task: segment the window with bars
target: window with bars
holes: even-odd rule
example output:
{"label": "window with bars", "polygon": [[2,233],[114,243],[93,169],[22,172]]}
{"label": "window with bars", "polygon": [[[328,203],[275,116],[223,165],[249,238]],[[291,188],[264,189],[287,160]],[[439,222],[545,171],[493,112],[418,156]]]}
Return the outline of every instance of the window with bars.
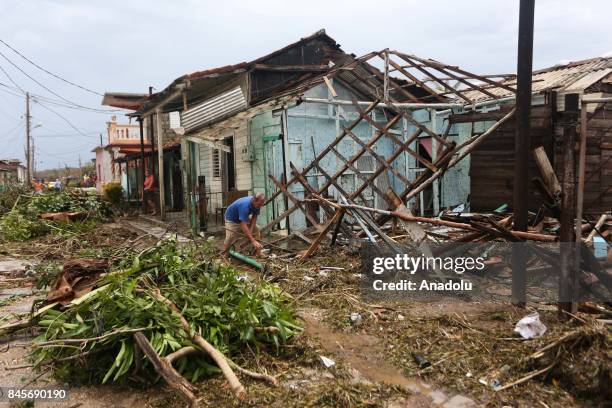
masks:
{"label": "window with bars", "polygon": [[212,174],[213,178],[217,178],[217,179],[221,177],[221,161],[220,150],[218,149],[213,149],[212,152]]}

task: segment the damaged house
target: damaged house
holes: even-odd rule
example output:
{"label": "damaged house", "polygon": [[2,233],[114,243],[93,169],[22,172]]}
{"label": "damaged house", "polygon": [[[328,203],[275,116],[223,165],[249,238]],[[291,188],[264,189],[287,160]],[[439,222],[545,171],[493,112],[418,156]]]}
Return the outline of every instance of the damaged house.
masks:
{"label": "damaged house", "polygon": [[[456,92],[442,80],[429,76],[421,79],[409,72],[404,57],[419,72],[425,72],[440,63],[397,53],[390,59],[388,50],[357,58],[342,51],[339,45],[322,30],[310,36],[254,61],[198,72],[178,78],[162,92],[144,98],[133,115],[145,122],[153,117],[174,117],[181,121],[179,125],[163,126],[152,125],[154,141],[158,132],[171,130],[182,139],[181,155],[185,196],[192,222],[207,223],[209,214],[220,221],[225,207],[236,197],[260,191],[270,198],[260,219],[262,226],[301,229],[320,223],[325,216],[315,205],[303,210],[300,201],[311,188],[335,198],[341,195],[375,207],[389,208],[394,199],[388,198],[388,191],[408,190],[414,180],[438,169],[433,163],[444,152],[441,147],[460,142],[470,136],[456,134],[448,128],[443,139],[447,121],[440,111],[463,107],[464,103],[454,102]],[[426,189],[413,196],[412,206],[423,214],[465,201],[456,193],[454,182]],[[387,64],[385,70],[369,62],[374,56]],[[478,87],[462,78],[469,91],[478,92]],[[292,175],[297,171],[305,172],[304,178],[297,180]],[[462,70],[458,75],[473,80],[474,76]],[[499,83],[487,78],[482,78],[491,87]]]}
{"label": "damaged house", "polygon": [[[403,202],[412,213],[430,216],[462,204],[481,209],[494,209],[510,201],[512,180],[512,149],[515,75],[479,76],[450,65],[387,49],[360,57],[348,54],[322,30],[312,35],[256,60],[194,73],[180,77],[159,93],[143,97],[132,115],[143,121],[150,121],[154,147],[172,140],[176,152],[171,165],[164,152],[160,197],[167,208],[178,210],[196,231],[222,223],[224,209],[236,198],[261,191],[269,198],[258,221],[264,230],[284,229],[309,242],[301,231],[319,233],[334,212],[305,198],[321,195],[335,202],[344,202],[391,210]],[[543,145],[554,163],[554,115],[552,110],[557,69],[534,73],[533,147]],[[587,92],[605,92],[607,76],[599,70],[588,79],[589,67],[564,82],[567,92],[573,82]],[[375,223],[369,215],[360,217],[347,216],[344,222],[375,225],[385,221],[383,215]],[[488,185],[495,177],[506,177],[505,183],[496,183],[498,191]],[[564,99],[557,95],[555,107]],[[185,206],[167,205],[181,201]],[[593,157],[593,166],[602,159]]]}

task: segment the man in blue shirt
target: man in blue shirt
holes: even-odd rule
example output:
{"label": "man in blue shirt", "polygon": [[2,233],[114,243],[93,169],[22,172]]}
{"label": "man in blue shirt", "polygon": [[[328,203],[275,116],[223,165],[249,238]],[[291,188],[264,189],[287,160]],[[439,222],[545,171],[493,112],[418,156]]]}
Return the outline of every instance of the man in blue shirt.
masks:
{"label": "man in blue shirt", "polygon": [[258,193],[254,196],[249,196],[238,199],[229,205],[225,213],[225,223],[226,235],[224,243],[224,253],[226,257],[230,248],[235,244],[239,245],[247,239],[248,239],[255,250],[256,254],[260,257],[263,246],[257,239],[260,239],[260,233],[256,225],[257,217],[265,201],[264,193]]}

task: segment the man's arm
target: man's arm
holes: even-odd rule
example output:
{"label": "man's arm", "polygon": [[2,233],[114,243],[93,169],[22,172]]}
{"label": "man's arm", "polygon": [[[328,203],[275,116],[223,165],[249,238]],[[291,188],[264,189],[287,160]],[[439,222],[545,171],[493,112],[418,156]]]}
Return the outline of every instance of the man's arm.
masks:
{"label": "man's arm", "polygon": [[257,216],[258,215],[252,215],[249,224],[249,228],[252,233],[255,226],[256,226]]}
{"label": "man's arm", "polygon": [[250,226],[247,222],[241,221],[240,224],[242,232],[246,235],[252,244],[254,248],[258,251],[262,249],[264,247],[253,237]]}

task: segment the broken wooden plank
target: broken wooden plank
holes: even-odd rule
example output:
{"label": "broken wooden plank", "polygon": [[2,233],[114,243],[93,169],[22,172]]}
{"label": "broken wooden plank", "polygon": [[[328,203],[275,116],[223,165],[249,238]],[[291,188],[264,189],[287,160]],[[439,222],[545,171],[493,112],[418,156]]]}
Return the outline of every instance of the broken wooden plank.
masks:
{"label": "broken wooden plank", "polygon": [[328,221],[324,228],[319,235],[313,242],[305,253],[300,256],[300,262],[311,256],[317,249],[333,225],[339,221],[343,214],[345,210],[341,209],[336,211],[335,215]]}
{"label": "broken wooden plank", "polygon": [[540,146],[533,150],[534,158],[537,166],[541,174],[547,188],[552,194],[556,195],[560,194],[561,190],[561,186],[558,180],[554,170],[549,160],[545,150],[543,146]]}

